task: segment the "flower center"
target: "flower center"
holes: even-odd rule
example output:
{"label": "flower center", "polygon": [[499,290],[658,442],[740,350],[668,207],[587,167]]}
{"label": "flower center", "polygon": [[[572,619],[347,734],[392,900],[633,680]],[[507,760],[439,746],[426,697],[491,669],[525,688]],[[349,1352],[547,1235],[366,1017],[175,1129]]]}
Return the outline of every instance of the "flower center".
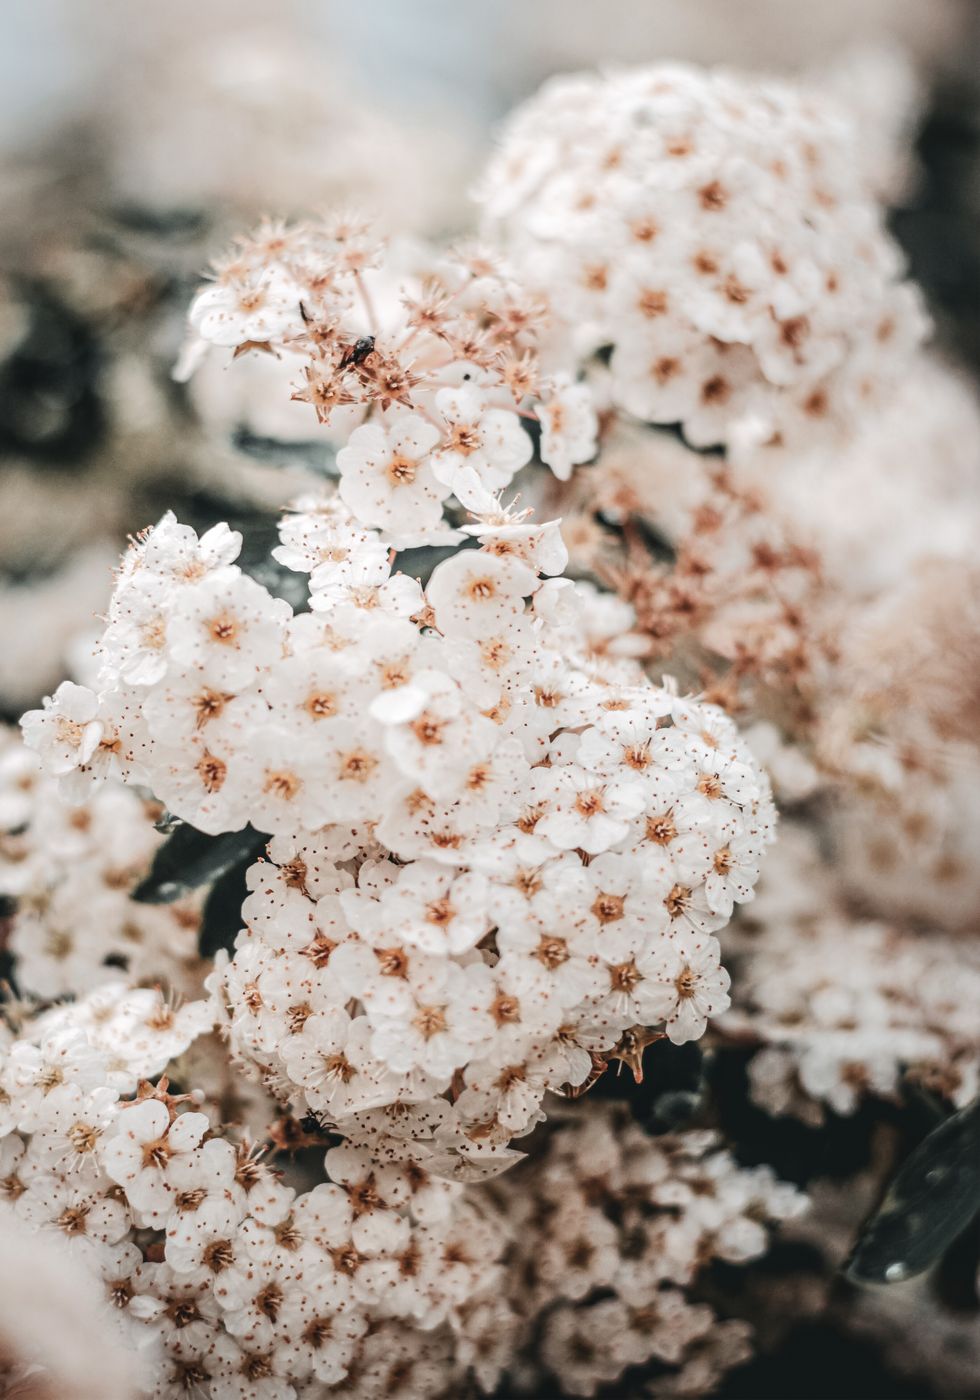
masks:
{"label": "flower center", "polygon": [[691,889],[680,884],[675,884],[665,898],[664,903],[671,918],[677,918],[684,912],[691,895]]}
{"label": "flower center", "polygon": [[421,1007],[413,1023],[424,1039],[428,1041],[436,1035],[446,1030],[447,1024],[443,1008],[436,1006]]}
{"label": "flower center", "polygon": [[411,485],[415,480],[418,468],[417,463],[408,459],[395,455],[389,462],[385,473],[392,486]]}
{"label": "flower center", "polygon": [[463,456],[469,456],[481,446],[481,438],[478,426],[458,423],[451,428],[446,441],[445,450],[458,453]]}
{"label": "flower center", "polygon": [[290,801],[294,799],[302,787],[302,782],[295,774],[289,771],[267,771],[264,787],[265,792],[283,801]]}
{"label": "flower center", "polygon": [[206,750],[196,765],[196,771],[206,792],[211,793],[219,791],[227,777],[227,766],[224,761]]}
{"label": "flower center", "polygon": [[195,727],[199,729],[210,720],[220,716],[230,696],[205,688],[194,697],[193,706],[195,717]]}
{"label": "flower center", "polygon": [[591,913],[603,924],[623,919],[625,904],[625,897],[606,893],[599,893],[591,908]]}
{"label": "flower center", "polygon": [[232,615],[221,615],[210,620],[208,624],[208,629],[214,640],[224,645],[231,644],[236,640],[239,628],[237,620]]}
{"label": "flower center", "polygon": [[363,749],[359,749],[342,756],[339,775],[343,779],[362,783],[368,780],[378,763],[377,758]]}
{"label": "flower center", "polygon": [[648,817],[646,823],[646,836],[648,840],[657,845],[666,846],[677,837],[677,831],[671,812],[657,817]]}
{"label": "flower center", "polygon": [[632,959],[621,964],[609,967],[610,979],[612,990],[631,993],[642,980],[642,975]]}
{"label": "flower center", "polygon": [[579,814],[588,819],[605,811],[602,792],[596,789],[591,789],[577,794],[574,805]]}
{"label": "flower center", "polygon": [[309,715],[315,719],[331,717],[337,713],[337,705],[335,695],[328,693],[314,693],[308,696],[304,704],[304,708]]}
{"label": "flower center", "polygon": [[565,940],[555,936],[543,936],[533,954],[542,965],[549,970],[554,970],[568,960],[570,955]]}
{"label": "flower center", "polygon": [[696,974],[688,965],[682,971],[675,980],[675,985],[678,995],[682,999],[689,999],[694,996],[697,988],[698,978]]}

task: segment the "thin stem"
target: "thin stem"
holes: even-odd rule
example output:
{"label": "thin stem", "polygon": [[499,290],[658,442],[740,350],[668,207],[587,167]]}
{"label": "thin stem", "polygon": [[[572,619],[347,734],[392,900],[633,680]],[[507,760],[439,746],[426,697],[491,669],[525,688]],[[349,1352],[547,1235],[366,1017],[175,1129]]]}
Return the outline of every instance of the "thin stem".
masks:
{"label": "thin stem", "polygon": [[354,271],[354,279],[364,307],[371,334],[377,336],[379,328],[379,322],[372,299],[360,271]]}

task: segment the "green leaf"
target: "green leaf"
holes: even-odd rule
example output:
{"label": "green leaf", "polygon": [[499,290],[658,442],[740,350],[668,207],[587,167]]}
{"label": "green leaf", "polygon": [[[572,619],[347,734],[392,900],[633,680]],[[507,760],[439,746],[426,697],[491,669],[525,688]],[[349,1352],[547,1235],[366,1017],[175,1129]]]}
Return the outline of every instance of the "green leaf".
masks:
{"label": "green leaf", "polygon": [[262,851],[269,838],[248,825],[240,831],[212,836],[201,832],[186,823],[181,823],[157,850],[150,872],[133,892],[132,898],[138,902],[160,904],[173,902],[194,889],[217,880],[233,867],[244,861],[251,861]]}
{"label": "green leaf", "polygon": [[236,936],[242,927],[241,909],[247,894],[246,874],[252,862],[250,856],[225,872],[213,885],[206,899],[202,914],[198,940],[199,951],[202,957],[212,959],[219,949],[232,950]]}
{"label": "green leaf", "polygon": [[980,1099],[945,1120],[920,1143],[896,1174],[883,1203],[864,1230],[846,1267],[847,1276],[856,1283],[890,1283],[904,1280],[927,1270],[968,1225],[980,1209]]}

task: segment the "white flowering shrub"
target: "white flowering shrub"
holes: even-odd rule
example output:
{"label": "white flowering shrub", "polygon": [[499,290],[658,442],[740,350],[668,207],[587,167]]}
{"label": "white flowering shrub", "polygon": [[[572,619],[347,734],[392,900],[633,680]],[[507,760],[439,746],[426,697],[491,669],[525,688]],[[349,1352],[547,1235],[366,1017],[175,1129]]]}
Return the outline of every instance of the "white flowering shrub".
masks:
{"label": "white flowering shrub", "polygon": [[752,891],[775,817],[766,779],[724,713],[650,684],[630,657],[616,657],[601,599],[559,576],[566,557],[558,529],[502,510],[463,528],[477,547],[457,550],[436,566],[426,586],[392,568],[390,546],[334,499],[306,504],[282,523],[278,559],[310,576],[310,611],[296,614],[232,562],[241,540],[223,526],[202,537],[168,517],[131,548],[119,575],[101,644],[100,691],[66,683],[44,709],[25,716],[24,736],[70,789],[113,775],[146,785],[174,816],[213,836],[250,826],[270,837],[267,856],[250,867],[235,954],[211,978],[233,1048],[284,1100],[357,1137],[425,1141],[446,1169],[505,1150],[540,1120],[545,1091],[583,1085],[595,1063],[637,1028],[684,1044],[730,1003],[716,934]]}
{"label": "white flowering shrub", "polygon": [[[801,1187],[823,1173],[857,1179],[850,1224],[883,1198],[847,1265],[852,1280],[886,1282],[935,1268],[980,1203],[975,879],[965,858],[976,823],[976,620],[974,402],[947,372],[915,353],[925,319],[877,201],[899,166],[894,134],[854,158],[854,114],[818,88],[665,66],[554,80],[508,122],[481,186],[483,243],[448,249],[380,238],[354,216],[265,223],[238,241],[193,298],[176,377],[200,436],[227,434],[222,473],[253,458],[237,502],[194,496],[130,542],[92,653],[22,724],[24,749],[0,738],[0,1204],[17,1250],[26,1226],[73,1254],[146,1396],[212,1400],[707,1393],[816,1304],[791,1249],[749,1277],[775,1226],[803,1211]],[[45,1374],[31,1327],[20,1342],[0,1317],[0,1388]],[[777,820],[770,779],[792,819],[782,849],[763,863]],[[922,1139],[882,1192],[886,1134],[894,1147]]]}
{"label": "white flowering shrub", "polygon": [[479,190],[487,225],[530,284],[549,294],[582,354],[609,352],[609,390],[615,405],[646,421],[678,425],[694,447],[725,443],[739,426],[752,419],[758,437],[805,442],[829,428],[846,429],[900,373],[925,324],[915,289],[902,279],[902,258],[884,230],[881,212],[852,153],[860,137],[852,120],[827,97],[774,81],[666,64],[554,78],[509,118]]}

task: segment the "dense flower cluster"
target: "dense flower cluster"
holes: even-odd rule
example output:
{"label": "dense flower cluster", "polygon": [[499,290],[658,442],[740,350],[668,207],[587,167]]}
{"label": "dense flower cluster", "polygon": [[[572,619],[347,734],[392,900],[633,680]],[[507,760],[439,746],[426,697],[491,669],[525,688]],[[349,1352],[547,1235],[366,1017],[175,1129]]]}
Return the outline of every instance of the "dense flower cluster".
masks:
{"label": "dense flower cluster", "polygon": [[362,525],[383,529],[393,544],[417,542],[440,534],[444,502],[454,497],[465,507],[481,511],[531,458],[535,447],[521,417],[540,426],[540,455],[558,477],[567,478],[574,464],[590,460],[596,449],[596,418],[588,387],[574,382],[556,344],[547,337],[551,316],[543,299],[528,294],[491,256],[478,250],[453,256],[388,252],[363,224],[340,219],[328,225],[264,226],[216,267],[214,282],[198,294],[190,310],[191,337],[180,372],[187,375],[210,346],[240,355],[253,351],[287,358],[301,382],[293,394],[347,442],[338,458],[341,497]]}
{"label": "dense flower cluster", "polygon": [[379,1164],[349,1141],[329,1148],[318,1184],[293,1186],[248,1141],[222,1128],[217,1106],[199,1091],[184,1094],[148,1081],[208,1027],[208,1008],[199,1002],[172,1017],[158,994],[114,989],[26,1019],[0,1039],[0,1201],[29,1229],[55,1238],[94,1282],[93,1297],[133,1357],[140,1393],[164,1400],[198,1394],[211,1400],[287,1400],[329,1392],[420,1400],[459,1394],[468,1381],[491,1392],[506,1374],[551,1376],[567,1395],[588,1395],[632,1366],[655,1358],[667,1368],[664,1393],[692,1394],[747,1356],[748,1327],[737,1321],[719,1323],[710,1307],[687,1296],[711,1259],[745,1263],[768,1248],[767,1225],[800,1214],[804,1199],[762,1167],[744,1171],[703,1131],[652,1141],[613,1109],[599,1110],[583,1125],[561,1124],[538,1161],[484,1189],[436,1180],[419,1160]]}
{"label": "dense flower cluster", "polygon": [[112,980],[138,985],[161,981],[173,991],[200,991],[201,964],[197,956],[198,909],[188,899],[160,907],[135,902],[130,896],[163,838],[152,825],[160,810],[132,790],[114,786],[91,790],[83,803],[66,807],[56,778],[42,774],[37,757],[25,748],[14,731],[0,731],[0,894],[13,902],[5,943],[19,992],[47,999],[85,993]]}
{"label": "dense flower cluster", "polygon": [[71,789],[110,774],[144,783],[177,816],[212,834],[251,825],[272,836],[268,860],[253,866],[235,956],[214,978],[236,1052],[263,1069],[280,1094],[333,1124],[405,1103],[420,1104],[403,1132],[470,1156],[494,1151],[535,1126],[545,1090],[580,1084],[632,1027],[659,1028],[677,1044],[697,1037],[730,1000],[716,933],[752,891],[775,815],[765,778],[724,713],[650,684],[630,657],[616,657],[630,610],[559,578],[566,556],[558,530],[502,511],[464,528],[480,543],[438,563],[427,586],[392,570],[389,549],[333,498],[286,517],[277,556],[285,566],[310,572],[310,612],[297,615],[232,563],[241,540],[220,525],[201,538],[169,517],[130,550],[121,570],[101,645],[100,693],[66,682],[44,709],[24,716],[24,736]]}
{"label": "dense flower cluster", "polygon": [[[852,1114],[849,1145],[881,1106],[904,1134],[912,1099],[953,1113],[980,1089],[978,910],[980,600],[977,403],[943,365],[914,352],[925,321],[877,203],[900,180],[899,95],[857,59],[850,76],[786,84],[672,65],[556,79],[512,119],[481,186],[484,243],[451,251],[382,240],[354,216],[265,223],[234,246],[193,300],[176,379],[195,381],[182,407],[258,527],[248,543],[199,497],[200,535],[169,512],[124,555],[94,652],[78,643],[74,676],[22,719],[23,749],[0,732],[0,1232],[71,1258],[83,1290],[151,1400],[438,1400],[485,1394],[703,1396],[786,1323],[830,1306],[830,1289],[773,1273],[728,1293],[732,1270],[763,1256],[771,1227],[801,1215],[804,1198],[766,1166],[740,1167],[747,1123],[753,1162],[811,1128]],[[879,1155],[843,1194],[816,1180],[817,1221],[789,1227],[836,1269],[882,1187]],[[17,1346],[15,1315],[0,1327],[0,1386],[33,1382],[40,1325]],[[295,99],[311,109],[299,164],[332,108],[298,62]],[[167,414],[132,393],[132,432],[159,447]],[[772,789],[792,815],[755,894],[776,817]],[[267,557],[271,493],[292,505]],[[827,1170],[820,1153],[790,1169],[800,1181]]]}
{"label": "dense flower cluster", "polygon": [[95,993],[74,1006],[44,1013],[23,1027],[21,1038],[0,1044],[0,1197],[33,1229],[58,1235],[95,1278],[96,1291],[137,1358],[141,1393],[165,1400],[200,1394],[214,1400],[284,1400],[318,1394],[355,1373],[357,1395],[423,1397],[455,1393],[471,1365],[489,1389],[500,1376],[494,1331],[504,1233],[494,1212],[466,1198],[461,1187],[433,1181],[420,1168],[375,1167],[363,1151],[345,1144],[327,1151],[324,1180],[306,1192],[285,1185],[252,1148],[217,1131],[200,1094],[170,1094],[165,1078],[155,1088],[147,1079],[181,1052],[211,1019],[206,1003],[190,1004],[167,1025],[167,1006],[153,992]]}
{"label": "dense flower cluster", "polygon": [[628,1368],[656,1361],[664,1368],[650,1395],[710,1395],[723,1374],[748,1356],[751,1328],[739,1320],[720,1321],[709,1305],[687,1296],[702,1271],[715,1259],[743,1265],[768,1249],[767,1224],[799,1215],[805,1199],[764,1167],[742,1170],[707,1131],[651,1139],[621,1112],[606,1104],[584,1122],[562,1121],[539,1157],[495,1184],[494,1193],[506,1210],[513,1243],[508,1268],[508,1297],[523,1320],[523,1341],[541,1335],[529,1361],[540,1392],[587,1396],[619,1379]]}
{"label": "dense flower cluster", "polygon": [[560,306],[583,354],[610,349],[609,386],[615,404],[646,421],[678,424],[696,447],[726,442],[737,427],[751,419],[759,438],[809,439],[826,427],[843,428],[900,372],[924,325],[917,295],[902,279],[901,259],[852,155],[857,131],[830,99],[769,81],[672,65],[555,78],[510,118],[480,191],[489,227],[532,285],[539,285]]}
{"label": "dense flower cluster", "polygon": [[975,939],[951,937],[938,932],[918,933],[855,917],[834,894],[833,883],[805,827],[786,828],[747,930],[738,941],[739,1004],[721,1022],[722,1031],[762,1045],[749,1064],[752,1097],[772,1114],[790,1113],[819,1124],[826,1109],[850,1115],[866,1097],[896,1098],[906,1077],[912,1078],[959,1108],[972,1100],[980,1088],[980,1043],[976,1031],[975,1007],[980,996],[980,952]]}

